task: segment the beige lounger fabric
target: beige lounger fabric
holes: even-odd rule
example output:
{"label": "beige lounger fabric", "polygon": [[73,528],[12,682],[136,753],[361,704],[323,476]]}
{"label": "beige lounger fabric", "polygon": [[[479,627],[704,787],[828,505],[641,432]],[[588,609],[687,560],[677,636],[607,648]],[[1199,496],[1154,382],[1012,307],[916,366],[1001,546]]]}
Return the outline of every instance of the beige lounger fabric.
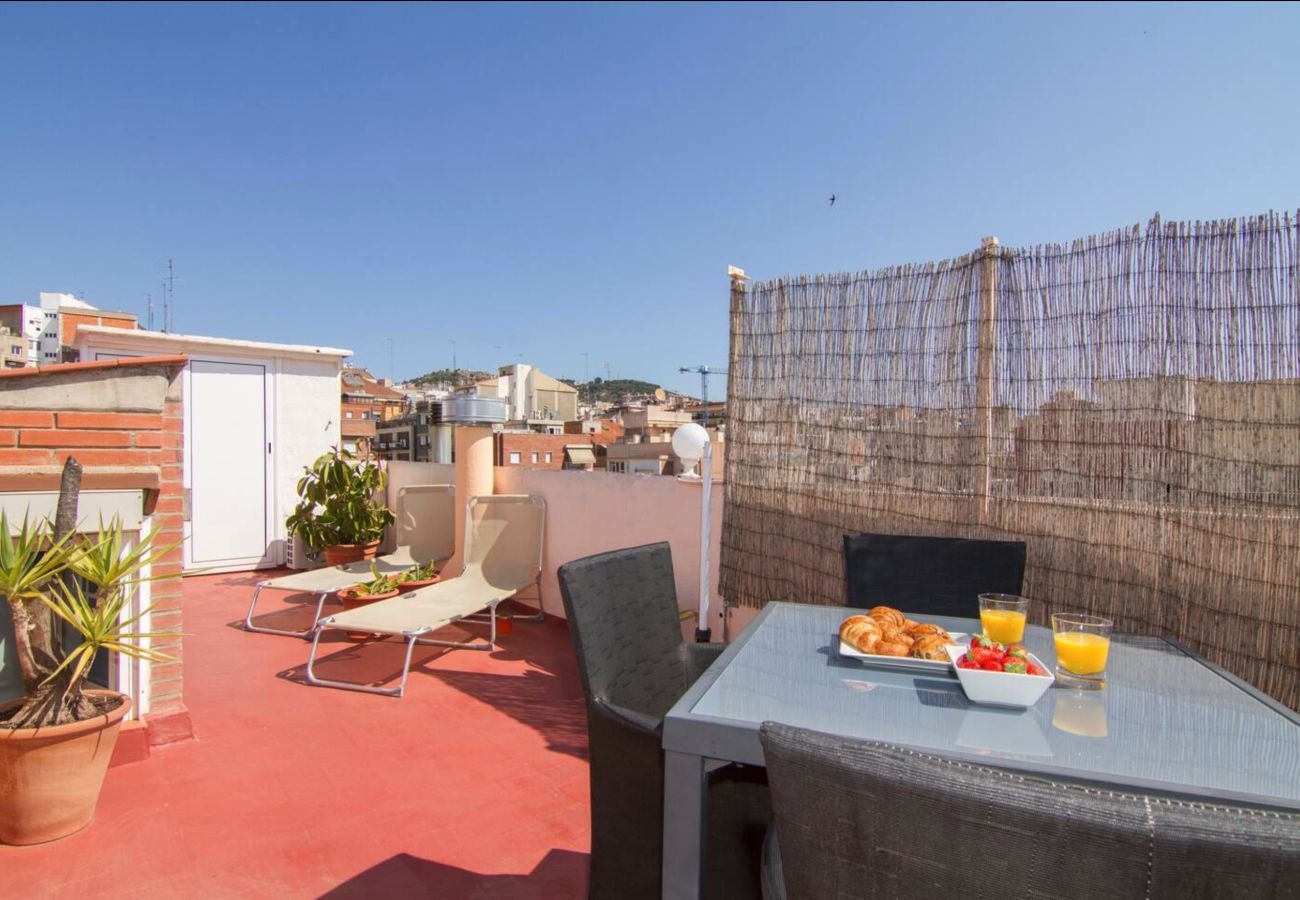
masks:
{"label": "beige lounger fabric", "polygon": [[469,507],[466,567],[460,576],[401,596],[330,616],[321,623],[327,627],[390,634],[407,633],[421,629],[433,629],[481,610],[534,584],[540,568],[544,506],[530,495],[493,495],[474,498]]}

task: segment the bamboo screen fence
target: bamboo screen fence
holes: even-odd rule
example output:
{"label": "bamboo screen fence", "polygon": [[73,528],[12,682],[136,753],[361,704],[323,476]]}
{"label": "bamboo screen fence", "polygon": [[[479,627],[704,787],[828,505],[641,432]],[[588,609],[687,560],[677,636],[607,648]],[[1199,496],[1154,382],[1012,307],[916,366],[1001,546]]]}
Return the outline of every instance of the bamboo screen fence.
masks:
{"label": "bamboo screen fence", "polygon": [[1025,588],[1038,623],[1057,610],[1089,611],[1115,619],[1117,629],[1175,637],[1294,708],[1300,708],[1300,285],[1297,273],[1300,227],[1296,217],[1271,215],[1211,222],[1150,224],[1072,242],[1019,249],[990,245],[959,259],[871,271],[733,285],[721,593],[731,602],[754,607],[772,600],[843,604],[842,535],[862,531],[1026,540],[1029,549]]}

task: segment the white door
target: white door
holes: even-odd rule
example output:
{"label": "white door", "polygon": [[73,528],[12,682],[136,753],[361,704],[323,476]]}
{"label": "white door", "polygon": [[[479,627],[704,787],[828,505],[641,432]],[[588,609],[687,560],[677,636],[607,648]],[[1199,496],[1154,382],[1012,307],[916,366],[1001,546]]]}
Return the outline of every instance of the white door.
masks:
{"label": "white door", "polygon": [[186,439],[186,480],[190,494],[185,550],[186,568],[230,570],[270,564],[268,524],[268,462],[271,449],[266,431],[266,365],[254,363],[190,359],[183,412],[188,424]]}

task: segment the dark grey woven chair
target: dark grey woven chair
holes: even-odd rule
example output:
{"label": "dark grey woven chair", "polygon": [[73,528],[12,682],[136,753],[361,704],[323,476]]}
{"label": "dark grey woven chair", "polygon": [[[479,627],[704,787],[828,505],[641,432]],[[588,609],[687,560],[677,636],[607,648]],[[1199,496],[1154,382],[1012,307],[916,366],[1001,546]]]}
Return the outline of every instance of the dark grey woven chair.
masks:
{"label": "dark grey woven chair", "polygon": [[[664,755],[661,748],[663,716],[720,653],[723,645],[683,643],[669,544],[661,543],[595,555],[565,564],[559,568],[559,583],[587,701],[590,759],[592,840],[590,898],[658,899],[661,895]],[[705,895],[717,899],[758,897],[762,840],[771,815],[763,769],[728,767],[711,774],[708,795],[709,860],[705,876]]]}
{"label": "dark grey woven chair", "polygon": [[978,616],[978,594],[983,593],[1021,594],[1027,545],[1018,541],[997,541],[939,537],[864,533],[844,536],[846,600],[849,607],[868,608],[882,603],[913,613],[967,617]]}
{"label": "dark grey woven chair", "polygon": [[1084,787],[948,760],[882,744],[854,741],[767,722],[760,730],[776,819],[765,850],[763,894],[767,900],[872,900],[931,900],[972,895],[1087,900],[1102,898],[1202,898],[1206,900],[1285,898],[1300,895],[1300,815],[1223,805],[1209,805]]}

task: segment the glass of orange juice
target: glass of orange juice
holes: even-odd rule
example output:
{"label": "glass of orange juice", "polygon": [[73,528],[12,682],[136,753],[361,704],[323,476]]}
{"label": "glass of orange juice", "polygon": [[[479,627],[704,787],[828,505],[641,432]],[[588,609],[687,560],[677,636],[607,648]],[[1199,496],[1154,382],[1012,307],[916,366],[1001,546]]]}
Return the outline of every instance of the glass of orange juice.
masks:
{"label": "glass of orange juice", "polygon": [[1058,679],[1066,686],[1082,689],[1098,689],[1104,686],[1112,625],[1111,620],[1084,614],[1053,614],[1051,618],[1057,661],[1056,672]]}
{"label": "glass of orange juice", "polygon": [[982,633],[992,640],[1004,644],[1021,642],[1023,638],[1029,602],[1027,598],[1006,594],[987,593],[978,595]]}

